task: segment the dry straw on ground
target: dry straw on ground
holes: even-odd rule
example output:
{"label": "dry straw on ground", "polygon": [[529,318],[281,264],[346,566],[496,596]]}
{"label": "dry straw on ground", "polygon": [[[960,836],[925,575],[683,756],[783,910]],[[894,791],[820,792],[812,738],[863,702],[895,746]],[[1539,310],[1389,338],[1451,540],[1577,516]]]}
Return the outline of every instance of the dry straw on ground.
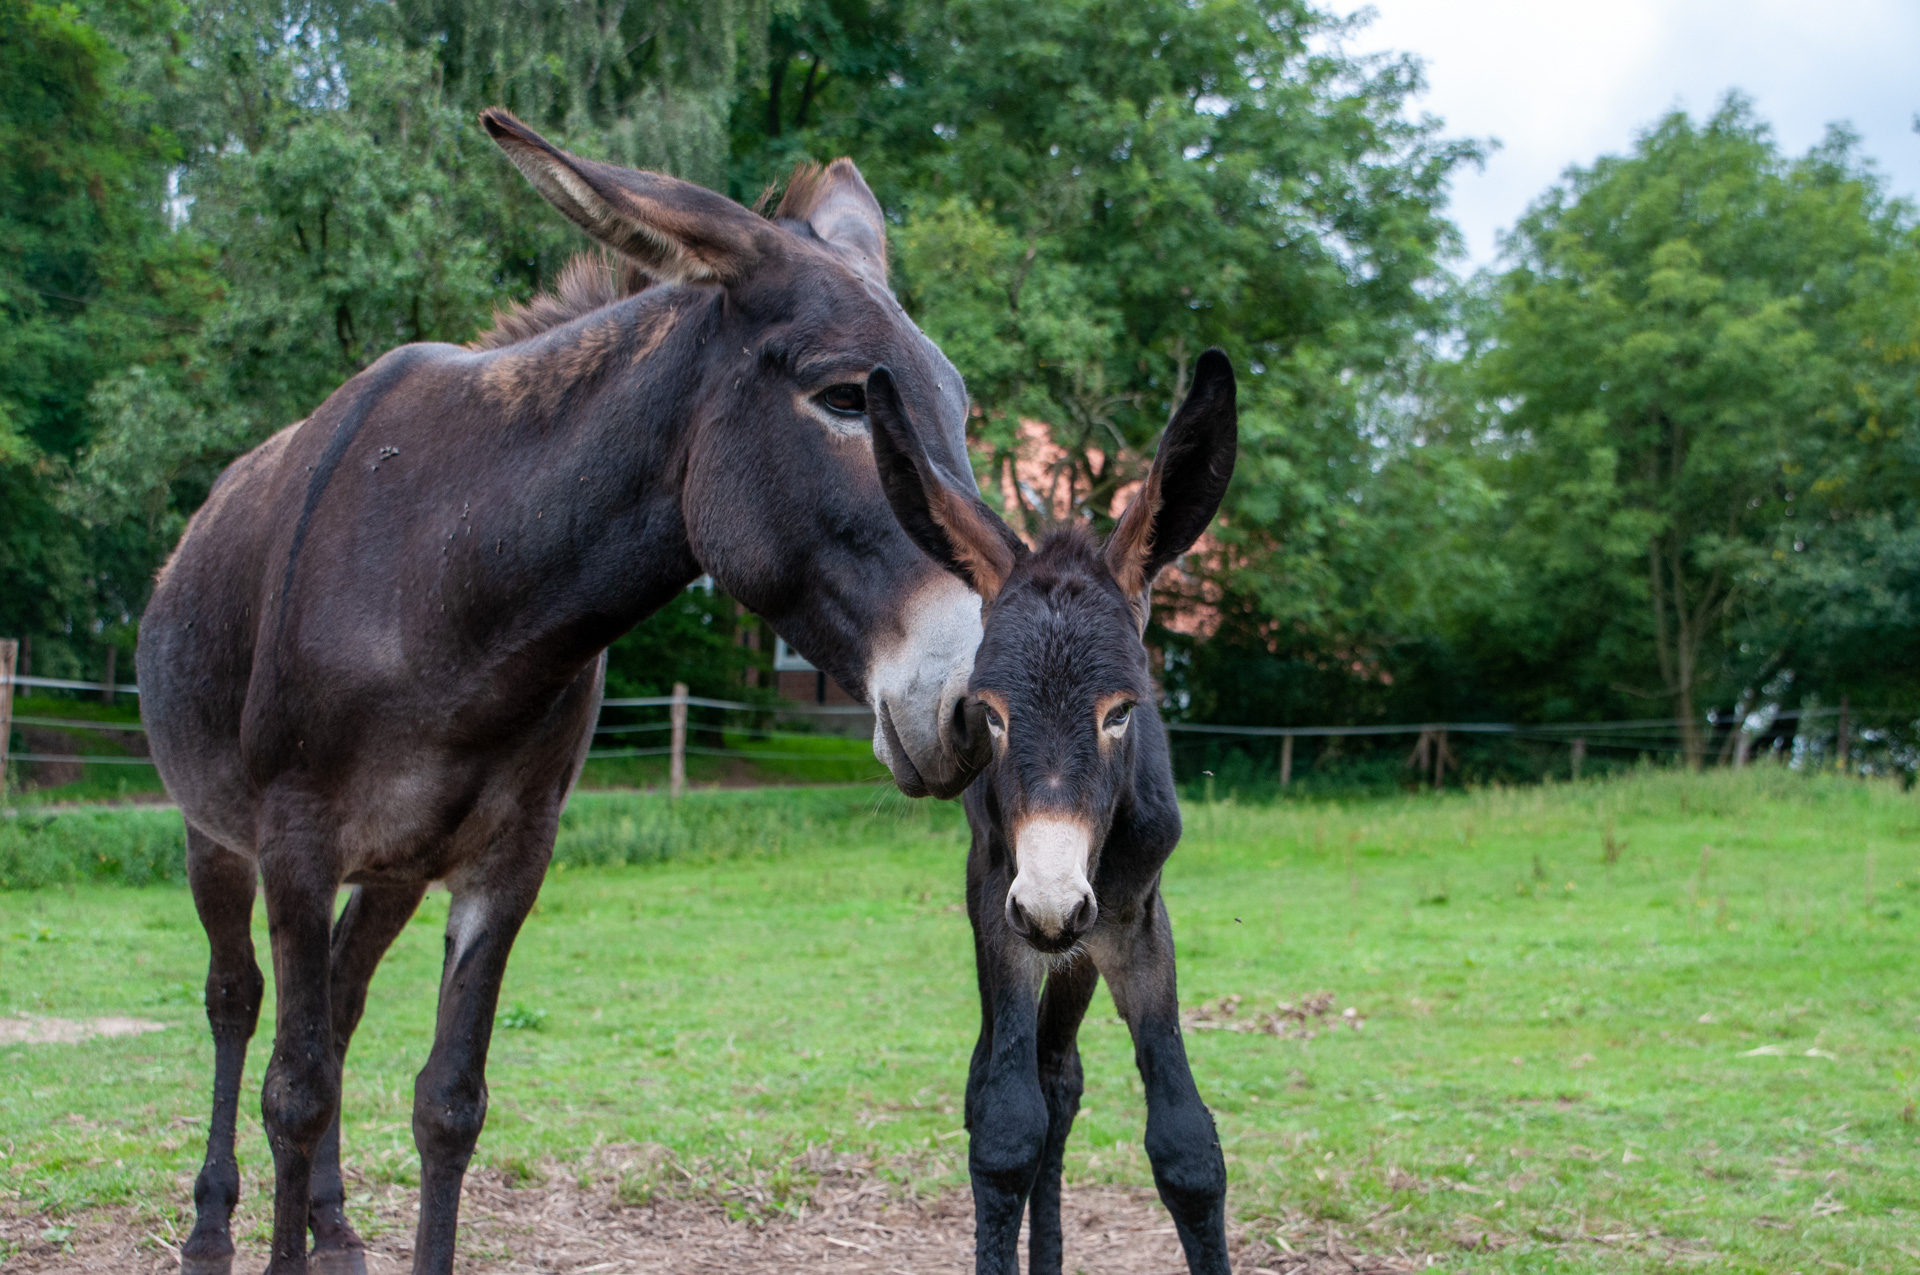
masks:
{"label": "dry straw on ground", "polygon": [[[762,1275],[815,1269],[859,1275],[961,1275],[972,1270],[972,1209],[964,1189],[917,1197],[875,1173],[873,1164],[846,1157],[807,1156],[800,1167],[815,1184],[803,1199],[777,1204],[752,1188],[728,1196],[674,1187],[671,1166],[645,1148],[604,1149],[587,1169],[554,1166],[542,1181],[510,1180],[492,1169],[470,1174],[462,1206],[461,1273],[549,1272],[561,1275]],[[132,1209],[99,1210],[65,1219],[21,1215],[0,1202],[0,1248],[8,1275],[53,1272],[159,1275],[177,1269],[176,1246],[190,1223],[189,1213],[157,1220]],[[1150,1189],[1070,1186],[1064,1199],[1067,1269],[1094,1275],[1173,1275],[1186,1269],[1169,1217]],[[1355,1240],[1326,1224],[1298,1221],[1234,1227],[1235,1270],[1257,1275],[1397,1275],[1427,1268],[1433,1259],[1399,1250],[1364,1252]],[[416,1192],[359,1183],[352,1192],[354,1216],[368,1238],[369,1275],[398,1275],[409,1267]],[[266,1255],[257,1243],[245,1243],[235,1269],[243,1273],[262,1268]]]}

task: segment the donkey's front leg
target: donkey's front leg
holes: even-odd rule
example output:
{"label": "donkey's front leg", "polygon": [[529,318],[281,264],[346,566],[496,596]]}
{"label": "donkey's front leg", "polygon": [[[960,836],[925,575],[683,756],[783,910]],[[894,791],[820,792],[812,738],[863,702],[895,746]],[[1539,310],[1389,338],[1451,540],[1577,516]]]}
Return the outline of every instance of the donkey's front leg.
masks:
{"label": "donkey's front leg", "polygon": [[276,980],[276,1033],[262,1095],[263,1120],[275,1161],[275,1207],[269,1275],[304,1275],[307,1269],[307,1240],[312,1166],[315,1150],[337,1115],[341,1075],[332,1042],[329,978],[329,933],[337,882],[325,852],[326,838],[316,833],[311,818],[282,807],[273,811],[263,832],[260,863]]}
{"label": "donkey's front leg", "polygon": [[1048,1106],[1039,1081],[1036,1053],[1036,996],[1041,970],[1038,958],[1004,930],[1000,942],[976,941],[984,1016],[981,1035],[972,1060],[966,1102],[966,1122],[969,1133],[969,1165],[976,1216],[976,1275],[1018,1275],[1017,1247],[1021,1220],[1045,1152],[1049,1128]]}
{"label": "donkey's front leg", "polygon": [[1064,1149],[1080,1104],[1083,1076],[1076,1035],[1098,981],[1098,973],[1093,961],[1081,957],[1053,970],[1047,977],[1038,1012],[1037,1071],[1048,1114],[1048,1128],[1042,1161],[1030,1199],[1029,1275],[1060,1275],[1064,1258],[1060,1203]]}
{"label": "donkey's front leg", "polygon": [[[341,1067],[365,1007],[369,985],[382,957],[416,911],[425,889],[425,884],[357,885],[333,929],[330,968],[330,994],[333,1048],[336,1067]],[[308,1260],[312,1275],[365,1275],[364,1245],[346,1218],[340,1156],[340,1116],[337,1108],[334,1119],[315,1151],[312,1170],[309,1223],[314,1242]]]}
{"label": "donkey's front leg", "polygon": [[230,1234],[231,1216],[238,1198],[240,1180],[234,1147],[238,1100],[247,1046],[255,1030],[264,987],[251,937],[251,918],[256,888],[254,863],[223,847],[189,823],[187,830],[187,873],[195,905],[211,946],[205,993],[206,1010],[215,1045],[214,1093],[205,1161],[195,1183],[196,1224],[181,1251],[181,1275],[228,1275],[234,1251]]}
{"label": "donkey's front leg", "polygon": [[1160,1195],[1172,1216],[1192,1272],[1198,1275],[1225,1275],[1230,1270],[1225,1229],[1226,1177],[1222,1152],[1211,1114],[1200,1098],[1189,1067],[1181,1032],[1175,973],[1175,955],[1169,920],[1157,888],[1124,925],[1097,930],[1087,943],[1131,1032],[1148,1108],[1145,1147]]}
{"label": "donkey's front leg", "polygon": [[413,1266],[416,1275],[449,1275],[453,1268],[460,1191],[463,1178],[485,1119],[488,1101],[485,1067],[501,982],[512,944],[537,895],[552,850],[556,821],[548,820],[542,830],[499,847],[495,853],[449,882],[452,892],[435,1039],[429,1060],[417,1077],[412,1128],[422,1160],[421,1197]]}

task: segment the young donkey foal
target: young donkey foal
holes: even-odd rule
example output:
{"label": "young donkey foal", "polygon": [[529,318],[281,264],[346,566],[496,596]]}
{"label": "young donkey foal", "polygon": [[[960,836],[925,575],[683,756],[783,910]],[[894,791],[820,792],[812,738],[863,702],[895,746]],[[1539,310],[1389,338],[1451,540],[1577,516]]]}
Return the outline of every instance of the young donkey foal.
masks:
{"label": "young donkey foal", "polygon": [[1190,393],[1165,432],[1148,478],[1103,547],[1080,527],[1054,533],[1033,553],[920,440],[882,371],[868,383],[876,456],[895,511],[916,542],[981,594],[984,630],[969,693],[986,717],[992,756],[964,799],[972,835],[967,881],[983,1017],[965,1098],[981,1273],[1014,1275],[1020,1218],[1031,1200],[1030,1270],[1053,1275],[1061,1270],[1060,1179],[1064,1146],[1083,1090],[1076,1032],[1101,975],[1133,1036],[1148,1109],[1145,1148],[1193,1272],[1227,1272],[1224,1165],[1211,1117],[1194,1086],[1181,1037],[1171,929],[1159,891],[1160,873],[1181,831],[1165,731],[1157,715],[1143,637],[1154,575],[1191,546],[1212,519],[1230,479],[1237,446],[1235,388],[1230,362],[1216,349],[1200,358]]}
{"label": "young donkey foal", "polygon": [[[957,373],[888,293],[882,212],[850,161],[799,174],[771,219],[688,183],[572,157],[501,112],[486,113],[485,127],[549,201],[628,262],[628,279],[576,262],[559,292],[508,316],[475,346],[415,345],[393,351],[224,473],[160,577],[140,631],[139,672],[153,756],[187,823],[189,882],[212,949],[205,999],[215,1042],[214,1110],[183,1271],[224,1275],[232,1261],[230,1218],[240,1185],[233,1144],[241,1071],[263,993],[249,928],[257,879],[264,892],[278,996],[261,1109],[275,1164],[271,1273],[364,1271],[362,1245],[347,1222],[339,1161],[340,1071],[376,966],[435,879],[452,892],[434,1044],[416,1085],[412,1128],[423,1161],[414,1271],[451,1271],[460,1185],[486,1113],[485,1063],[502,972],[551,856],[559,814],[594,729],[605,646],[705,572],[875,710],[875,749],[910,795],[958,793],[985,759],[986,731],[962,700],[979,631],[979,598],[917,549],[894,517],[871,460],[863,385],[877,364],[898,369],[908,411],[945,465],[964,465],[966,392]],[[355,889],[336,923],[335,896],[343,882]]]}

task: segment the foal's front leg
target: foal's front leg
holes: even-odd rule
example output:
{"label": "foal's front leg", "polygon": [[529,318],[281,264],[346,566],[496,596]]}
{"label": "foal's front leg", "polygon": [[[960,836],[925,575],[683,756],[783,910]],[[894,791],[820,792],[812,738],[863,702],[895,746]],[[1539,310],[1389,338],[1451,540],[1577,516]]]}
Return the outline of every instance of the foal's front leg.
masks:
{"label": "foal's front leg", "polygon": [[982,1029],[970,1071],[966,1101],[966,1124],[969,1131],[969,1165],[976,1216],[976,1275],[1018,1275],[1017,1247],[1021,1220],[1045,1153],[1049,1129],[1048,1107],[1037,1072],[1037,994],[1042,968],[1037,957],[1001,926],[998,934],[982,928],[976,915],[976,952],[983,1007]]}
{"label": "foal's front leg", "polygon": [[1181,1032],[1170,921],[1156,889],[1128,925],[1096,930],[1088,944],[1133,1037],[1148,1110],[1145,1146],[1160,1196],[1173,1218],[1191,1271],[1199,1275],[1226,1275],[1230,1270],[1225,1229],[1226,1178],[1222,1153],[1211,1114],[1200,1098],[1189,1067]]}
{"label": "foal's front leg", "polygon": [[1060,1207],[1064,1150],[1083,1092],[1083,1076],[1076,1036],[1099,979],[1095,964],[1084,956],[1048,974],[1038,1011],[1037,1072],[1048,1114],[1048,1128],[1042,1160],[1030,1200],[1029,1275],[1060,1275],[1063,1262],[1063,1240]]}

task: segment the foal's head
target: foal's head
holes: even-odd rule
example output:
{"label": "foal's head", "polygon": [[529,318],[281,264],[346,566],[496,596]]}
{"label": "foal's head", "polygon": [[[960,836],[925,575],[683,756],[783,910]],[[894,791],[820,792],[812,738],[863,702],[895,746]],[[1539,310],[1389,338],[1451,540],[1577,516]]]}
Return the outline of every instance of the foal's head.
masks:
{"label": "foal's head", "polygon": [[[916,550],[888,509],[872,460],[866,382],[875,366],[893,369],[894,411],[911,420],[928,454],[964,475],[967,394],[959,373],[906,316],[889,289],[882,209],[849,159],[800,174],[770,218],[693,183],[580,158],[557,149],[503,110],[483,114],[485,128],[539,191],[585,231],[685,299],[632,356],[681,357],[668,391],[675,402],[691,402],[680,507],[693,557],[730,593],[876,712],[875,751],[909,795],[954,795],[965,787],[985,753],[980,741],[966,737],[960,711],[980,630],[979,597]],[[553,359],[553,376],[578,376],[578,360]]]}
{"label": "foal's head", "polygon": [[1218,508],[1232,473],[1237,443],[1234,377],[1228,359],[1216,349],[1201,356],[1190,393],[1168,426],[1148,478],[1103,546],[1081,527],[1054,533],[1033,553],[965,486],[943,475],[878,373],[869,387],[877,456],[894,510],[917,543],[983,598],[985,636],[974,661],[968,707],[992,743],[982,783],[1016,870],[1005,906],[1010,927],[1043,953],[1065,951],[1093,925],[1099,911],[1092,883],[1115,814],[1130,798],[1143,751],[1166,765],[1143,635],[1154,577],[1198,539]]}

